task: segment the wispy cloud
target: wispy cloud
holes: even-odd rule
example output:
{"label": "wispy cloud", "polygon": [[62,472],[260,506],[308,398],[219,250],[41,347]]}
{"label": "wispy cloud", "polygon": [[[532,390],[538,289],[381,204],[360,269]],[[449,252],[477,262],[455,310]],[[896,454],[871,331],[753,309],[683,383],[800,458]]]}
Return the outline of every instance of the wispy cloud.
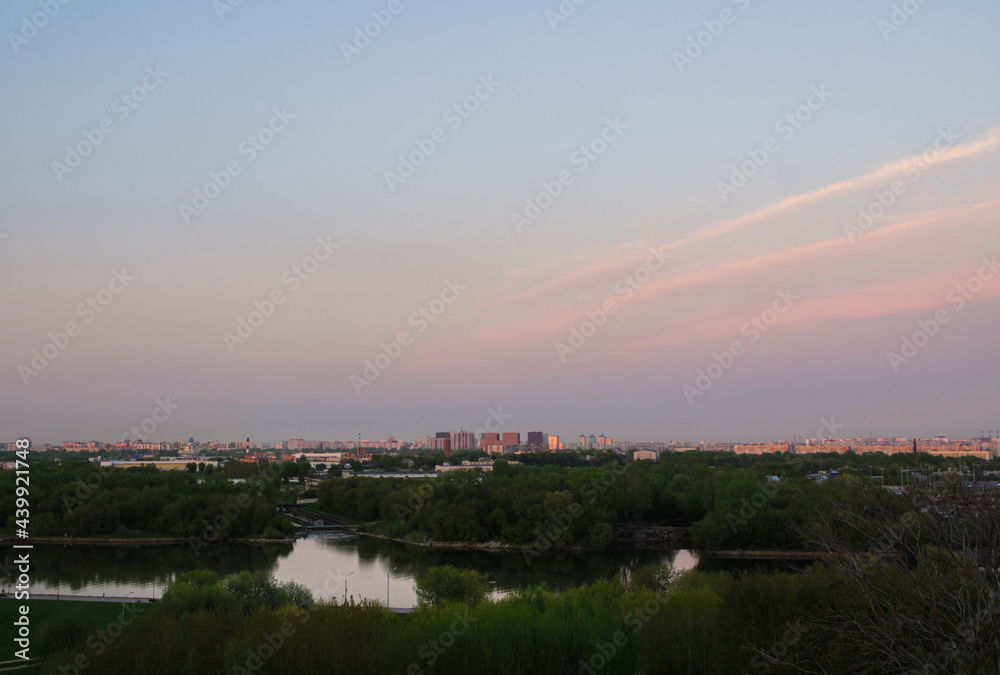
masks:
{"label": "wispy cloud", "polygon": [[[886,183],[927,162],[919,154],[886,163],[866,174],[833,183],[811,191],[790,196],[740,216],[706,226],[684,237],[665,244],[664,250],[673,252],[688,246],[738,232],[756,224],[770,221],[795,209],[819,202],[837,195]],[[542,269],[519,270],[516,275],[520,279],[534,277],[543,271],[559,275],[527,289],[501,298],[496,303],[500,305],[527,303],[561,293],[573,293],[591,287],[595,281],[616,274],[623,268],[635,264],[648,254],[648,247],[663,242],[637,242],[625,247],[619,246],[615,250],[581,255],[576,259],[567,257],[554,262],[563,264],[562,270],[550,260]],[[939,151],[933,162],[936,171],[948,163],[985,154],[1000,146],[1000,126],[987,131],[981,139],[947,147]],[[601,259],[592,263],[595,256]]]}

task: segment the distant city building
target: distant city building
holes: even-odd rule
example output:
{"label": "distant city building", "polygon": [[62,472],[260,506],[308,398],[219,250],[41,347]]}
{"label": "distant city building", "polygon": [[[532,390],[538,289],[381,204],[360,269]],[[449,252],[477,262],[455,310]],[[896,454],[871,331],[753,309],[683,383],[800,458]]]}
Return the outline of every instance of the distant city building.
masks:
{"label": "distant city building", "polygon": [[545,434],[539,431],[529,431],[527,435],[527,444],[530,446],[544,447],[546,445]]}
{"label": "distant city building", "polygon": [[450,451],[452,446],[451,442],[452,436],[451,432],[437,432],[435,438],[431,439],[431,449],[436,450],[445,451],[450,454]]}
{"label": "distant city building", "polygon": [[587,447],[587,440],[586,435],[582,434],[579,437],[579,445],[581,449],[586,449]]}
{"label": "distant city building", "polygon": [[635,452],[633,456],[635,461],[650,460],[654,462],[658,462],[660,457],[660,452],[653,450],[640,450]]}
{"label": "distant city building", "polygon": [[438,465],[435,467],[437,472],[440,473],[457,470],[467,470],[471,469],[481,471],[491,471],[493,467],[493,460],[481,460],[473,461],[465,460],[459,465]]}
{"label": "distant city building", "polygon": [[782,453],[790,451],[788,443],[748,443],[746,444],[736,444],[733,451],[737,454],[751,454],[756,455],[774,453]]}
{"label": "distant city building", "polygon": [[291,439],[283,443],[282,449],[290,451],[297,451],[309,449],[322,449],[324,443],[317,441],[312,441],[301,439]]}
{"label": "distant city building", "polygon": [[496,454],[504,454],[504,445],[502,441],[490,439],[480,441],[480,450],[491,455]]}
{"label": "distant city building", "polygon": [[471,450],[476,448],[475,434],[472,432],[459,431],[461,432],[451,432],[452,450]]}
{"label": "distant city building", "polygon": [[800,455],[806,454],[833,453],[842,454],[848,452],[850,448],[847,444],[823,444],[821,445],[796,445],[794,449],[795,454]]}
{"label": "distant city building", "polygon": [[343,452],[327,452],[325,453],[304,453],[298,457],[305,457],[311,464],[324,463],[339,463],[343,456]]}
{"label": "distant city building", "polygon": [[592,433],[587,440],[587,449],[593,449],[596,447],[597,441],[596,437]]}
{"label": "distant city building", "polygon": [[520,445],[520,432],[502,432],[501,439],[504,445]]}
{"label": "distant city building", "polygon": [[562,449],[561,443],[559,441],[559,436],[555,435],[550,435],[548,438],[548,444],[549,450],[554,451]]}
{"label": "distant city building", "polygon": [[218,463],[217,459],[205,458],[184,458],[186,459],[170,460],[103,460],[99,462],[101,467],[109,467],[119,469],[154,465],[159,471],[176,470],[187,470],[187,465],[192,462],[199,463],[203,463],[207,466],[217,467]]}

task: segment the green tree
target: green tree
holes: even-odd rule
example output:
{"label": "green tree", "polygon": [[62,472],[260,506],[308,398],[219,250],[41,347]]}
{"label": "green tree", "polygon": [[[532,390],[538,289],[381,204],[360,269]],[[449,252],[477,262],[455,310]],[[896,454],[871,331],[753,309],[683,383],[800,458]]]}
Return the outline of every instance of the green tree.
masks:
{"label": "green tree", "polygon": [[486,576],[474,570],[456,568],[450,565],[430,567],[417,581],[417,596],[420,604],[426,606],[439,604],[443,602],[457,602],[476,607],[485,597],[487,588]]}

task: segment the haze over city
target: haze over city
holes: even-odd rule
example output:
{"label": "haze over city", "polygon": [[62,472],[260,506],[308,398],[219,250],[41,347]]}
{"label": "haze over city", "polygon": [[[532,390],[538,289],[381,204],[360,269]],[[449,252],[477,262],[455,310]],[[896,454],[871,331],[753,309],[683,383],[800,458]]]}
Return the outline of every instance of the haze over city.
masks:
{"label": "haze over city", "polygon": [[770,440],[816,436],[823,419],[836,419],[842,436],[971,438],[997,426],[1000,308],[1000,103],[996,3],[913,3],[914,12],[897,14],[891,2],[599,3],[514,3],[213,3],[206,0],[165,6],[151,2],[62,4],[38,27],[38,2],[3,3],[0,67],[9,103],[0,108],[0,276],[0,441],[117,440],[168,398],[177,407],[148,439],[407,439],[443,430],[477,429],[501,406],[513,430],[539,429],[571,441],[582,432],[629,440]]}

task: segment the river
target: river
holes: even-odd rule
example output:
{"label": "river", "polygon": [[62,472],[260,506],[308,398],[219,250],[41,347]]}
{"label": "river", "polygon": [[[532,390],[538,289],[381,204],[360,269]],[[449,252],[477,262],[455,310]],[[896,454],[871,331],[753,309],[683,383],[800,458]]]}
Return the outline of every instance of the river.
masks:
{"label": "river", "polygon": [[[628,551],[576,553],[549,551],[528,561],[520,552],[495,553],[482,551],[429,549],[373,538],[311,535],[288,545],[215,544],[196,552],[187,544],[132,546],[88,545],[35,545],[32,552],[31,589],[34,594],[158,598],[177,573],[197,569],[210,569],[222,575],[244,570],[267,570],[279,581],[295,581],[311,589],[316,598],[344,600],[344,594],[356,601],[367,599],[383,603],[395,608],[408,608],[416,605],[415,580],[429,567],[448,564],[475,569],[486,574],[495,597],[526,587],[544,583],[552,590],[563,590],[605,578],[625,577],[635,568],[654,562],[672,562],[680,569],[693,568],[698,562],[697,555],[690,551]],[[7,569],[13,569],[14,551],[4,552]],[[10,578],[0,583],[12,591]]]}

